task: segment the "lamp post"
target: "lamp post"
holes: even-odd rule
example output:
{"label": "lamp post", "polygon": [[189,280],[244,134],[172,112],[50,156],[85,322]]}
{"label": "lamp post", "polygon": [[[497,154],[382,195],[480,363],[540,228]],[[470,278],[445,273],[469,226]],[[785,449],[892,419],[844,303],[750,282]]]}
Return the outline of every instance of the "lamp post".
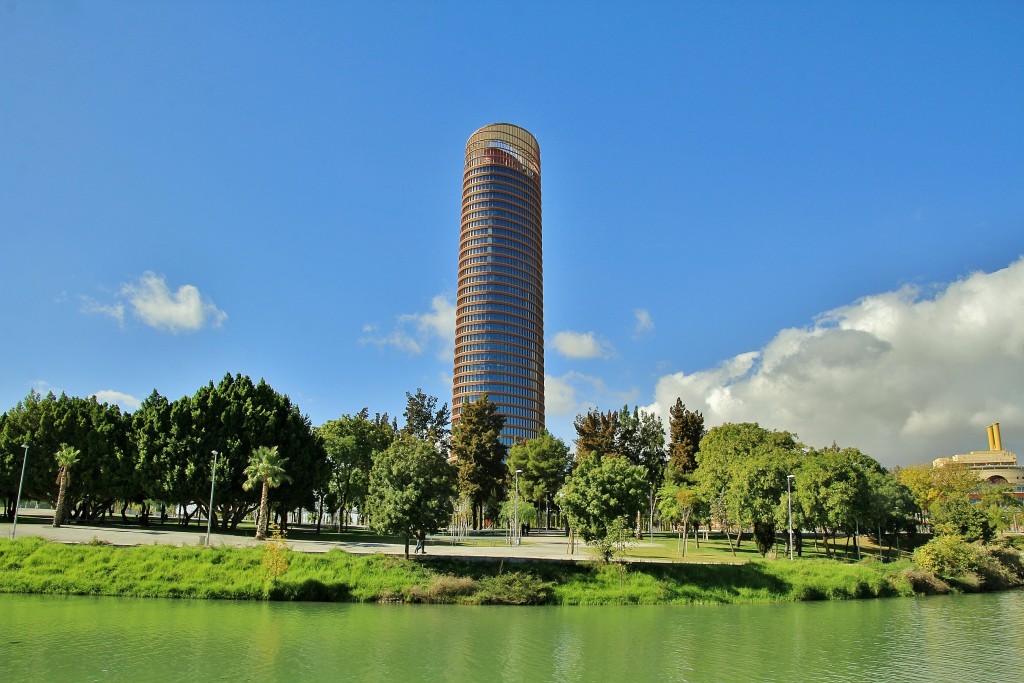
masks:
{"label": "lamp post", "polygon": [[519,474],[523,471],[520,468],[515,471],[515,485],[514,508],[514,526],[513,533],[514,545],[520,545],[520,537],[519,514],[518,503],[519,499],[518,478]]}
{"label": "lamp post", "polygon": [[650,503],[650,519],[649,523],[650,541],[653,546],[654,540],[653,526],[654,514],[653,485],[653,482],[650,487],[650,495],[649,499]]}
{"label": "lamp post", "polygon": [[23,443],[22,448],[24,449],[23,462],[23,466],[21,471],[21,475],[16,503],[14,510],[14,515],[12,528],[10,536],[11,540],[15,538],[18,514],[18,511],[20,507],[20,499],[22,491],[25,469],[27,461],[27,454],[29,446]]}
{"label": "lamp post", "polygon": [[789,546],[790,554],[790,560],[794,559],[793,553],[794,549],[794,535],[792,517],[792,482],[794,478],[794,474],[787,474],[787,481],[788,507]]}
{"label": "lamp post", "polygon": [[211,479],[211,489],[208,514],[208,527],[205,540],[205,544],[209,547],[212,526],[215,479],[217,466],[218,450],[213,450],[210,452],[214,455],[213,469]]}

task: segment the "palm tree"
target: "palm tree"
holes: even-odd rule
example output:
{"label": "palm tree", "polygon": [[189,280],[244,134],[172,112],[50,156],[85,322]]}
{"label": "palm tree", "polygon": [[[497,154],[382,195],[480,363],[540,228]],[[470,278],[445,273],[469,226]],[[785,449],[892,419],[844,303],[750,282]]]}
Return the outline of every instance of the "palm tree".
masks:
{"label": "palm tree", "polygon": [[70,468],[79,461],[80,450],[63,443],[55,455],[60,470],[57,481],[59,485],[59,490],[52,527],[60,527],[65,513],[67,487],[70,485]]}
{"label": "palm tree", "polygon": [[244,490],[249,490],[262,483],[262,490],[257,523],[256,540],[262,540],[266,539],[269,489],[278,487],[283,483],[292,481],[291,477],[285,473],[284,466],[288,459],[279,455],[277,446],[270,447],[260,446],[253,453],[244,474],[247,478],[243,485]]}

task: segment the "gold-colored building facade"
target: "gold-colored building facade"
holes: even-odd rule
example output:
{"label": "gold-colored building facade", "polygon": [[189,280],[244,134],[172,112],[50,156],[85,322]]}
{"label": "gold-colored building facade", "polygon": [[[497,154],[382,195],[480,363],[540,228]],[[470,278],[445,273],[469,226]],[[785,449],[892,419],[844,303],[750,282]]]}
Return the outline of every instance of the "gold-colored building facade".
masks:
{"label": "gold-colored building facade", "polygon": [[463,405],[486,394],[506,421],[501,438],[506,445],[537,436],[544,425],[544,366],[541,180],[540,149],[534,136],[519,126],[497,122],[475,131],[466,143],[462,198],[452,412],[452,425],[458,422]]}
{"label": "gold-colored building facade", "polygon": [[1013,486],[1016,497],[1024,498],[1024,467],[1018,464],[1016,455],[1003,448],[999,423],[995,423],[987,427],[989,449],[984,451],[973,451],[969,453],[933,459],[933,467],[942,467],[952,463],[958,463],[966,466],[976,473],[980,481],[990,484]]}

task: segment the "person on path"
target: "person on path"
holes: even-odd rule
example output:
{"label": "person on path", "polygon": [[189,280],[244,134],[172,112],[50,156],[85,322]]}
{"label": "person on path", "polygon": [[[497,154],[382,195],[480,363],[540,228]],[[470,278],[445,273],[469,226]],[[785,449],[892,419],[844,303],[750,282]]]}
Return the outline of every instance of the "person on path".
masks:
{"label": "person on path", "polygon": [[414,550],[414,554],[422,552],[422,554],[426,554],[425,547],[425,532],[421,530],[416,533],[417,542]]}

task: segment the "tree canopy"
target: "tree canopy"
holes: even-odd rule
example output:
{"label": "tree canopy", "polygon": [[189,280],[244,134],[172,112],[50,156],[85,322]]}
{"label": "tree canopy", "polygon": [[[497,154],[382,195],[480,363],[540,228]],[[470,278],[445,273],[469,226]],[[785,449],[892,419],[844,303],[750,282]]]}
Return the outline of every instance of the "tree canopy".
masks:
{"label": "tree canopy", "polygon": [[543,429],[537,437],[516,443],[509,451],[507,462],[508,472],[510,476],[517,470],[522,470],[519,479],[520,491],[524,499],[532,502],[539,509],[545,501],[550,502],[564,483],[571,464],[571,459],[568,446],[561,440]]}
{"label": "tree canopy", "polygon": [[681,398],[677,398],[675,405],[670,408],[669,432],[668,461],[666,476],[675,483],[681,483],[686,476],[692,474],[697,466],[696,455],[699,449],[701,441],[705,434],[704,421],[702,414],[698,411],[689,411],[682,402]]}
{"label": "tree canopy", "polygon": [[452,500],[455,493],[455,471],[433,444],[402,433],[387,449],[378,455],[371,470],[370,491],[366,503],[371,525],[381,532],[404,536],[406,558],[409,553],[409,539],[419,531],[433,533],[447,525],[453,510]]}
{"label": "tree canopy", "polygon": [[627,524],[632,515],[646,505],[648,488],[644,470],[623,458],[584,458],[570,476],[558,496],[559,505],[570,520],[570,525],[589,544],[605,539],[616,521]]}
{"label": "tree canopy", "polygon": [[471,501],[473,527],[478,528],[480,517],[479,513],[487,502],[500,503],[508,474],[505,464],[507,450],[500,439],[501,431],[504,426],[504,419],[497,411],[497,406],[489,401],[486,393],[477,400],[462,406],[459,420],[452,432],[451,451],[457,467],[459,493]]}

